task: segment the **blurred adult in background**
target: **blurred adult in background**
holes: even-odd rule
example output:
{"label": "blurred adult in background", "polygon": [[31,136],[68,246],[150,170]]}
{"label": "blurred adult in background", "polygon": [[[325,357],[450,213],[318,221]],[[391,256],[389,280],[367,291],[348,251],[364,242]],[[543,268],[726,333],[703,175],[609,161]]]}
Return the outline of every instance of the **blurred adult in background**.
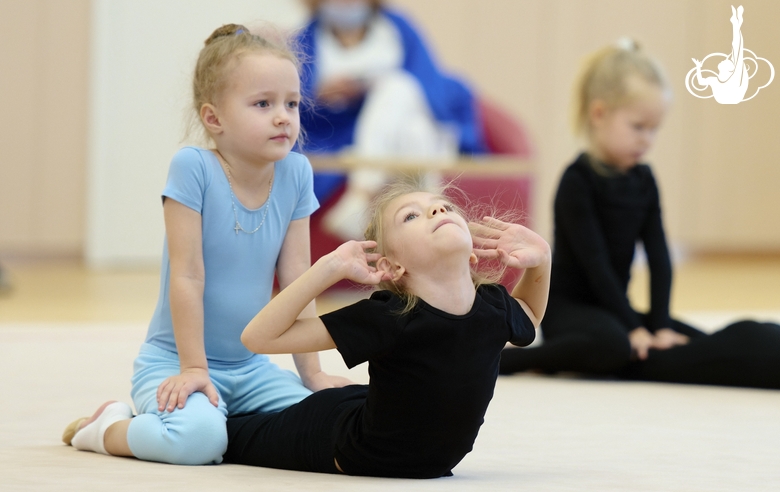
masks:
{"label": "blurred adult in background", "polygon": [[[300,49],[304,52],[303,90],[307,98],[301,112],[301,123],[305,132],[304,149],[312,153],[349,153],[356,156],[382,160],[412,158],[424,160],[451,159],[460,154],[485,153],[484,140],[474,97],[462,82],[440,71],[417,30],[401,15],[385,7],[381,0],[306,0],[312,19],[299,35]],[[325,218],[325,226],[343,239],[361,238],[363,234],[361,216],[371,198],[385,182],[385,173],[376,169],[363,169],[349,173],[346,192]],[[342,174],[319,173],[315,178],[315,192],[322,204],[345,182]]]}

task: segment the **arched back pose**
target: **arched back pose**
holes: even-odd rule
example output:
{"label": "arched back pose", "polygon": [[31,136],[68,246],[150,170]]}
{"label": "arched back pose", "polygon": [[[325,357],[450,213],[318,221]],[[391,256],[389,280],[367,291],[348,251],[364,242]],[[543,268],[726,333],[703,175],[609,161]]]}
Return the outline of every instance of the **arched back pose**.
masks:
{"label": "arched back pose", "polygon": [[[546,308],[549,281],[550,251],[546,242],[527,228],[488,217],[472,227],[444,195],[422,191],[420,184],[401,182],[386,189],[379,197],[364,242],[348,242],[316,262],[313,267],[272,300],[248,325],[241,338],[253,352],[305,352],[337,348],[350,368],[368,360],[371,383],[321,391],[282,412],[228,418],[229,445],[225,462],[308,471],[395,477],[430,478],[451,474],[452,469],[471,449],[494,389],[501,350],[508,341],[518,345],[529,345]],[[345,278],[383,288],[368,299],[320,317],[304,317],[300,314],[311,301],[330,285]],[[526,269],[511,295],[500,284],[486,283],[476,272],[478,257],[497,259],[506,266]]]}
{"label": "arched back pose", "polygon": [[[193,108],[215,148],[184,147],[173,158],[163,195],[166,235],[159,300],[145,341],[134,364],[132,395],[138,414],[134,419],[130,407],[122,402],[106,402],[91,418],[74,421],[66,430],[62,440],[78,449],[177,464],[219,463],[228,444],[225,423],[228,414],[281,410],[319,389],[349,383],[342,378],[331,378],[320,371],[318,354],[296,354],[295,361],[302,379],[270,362],[266,356],[251,353],[239,342],[242,329],[271,297],[275,275],[282,290],[310,266],[308,216],[319,207],[312,188],[312,170],[306,158],[290,151],[299,134],[300,85],[296,58],[290,50],[249,32],[245,27],[232,24],[219,28],[207,39],[198,59],[193,81]],[[306,315],[315,313],[313,302],[301,309]]]}
{"label": "arched back pose", "polygon": [[[553,261],[550,301],[542,329],[544,345],[526,349],[507,349],[502,353],[501,373],[535,370],[550,372],[571,371],[664,381],[780,388],[780,325],[743,321],[708,336],[694,328],[670,317],[669,306],[672,278],[672,268],[662,222],[659,192],[650,166],[639,162],[652,145],[669,103],[669,88],[657,65],[637,47],[609,46],[592,55],[577,84],[575,110],[577,127],[587,139],[587,149],[563,173],[555,199]],[[650,312],[638,314],[629,303],[627,290],[636,243],[643,243],[650,273]]]}

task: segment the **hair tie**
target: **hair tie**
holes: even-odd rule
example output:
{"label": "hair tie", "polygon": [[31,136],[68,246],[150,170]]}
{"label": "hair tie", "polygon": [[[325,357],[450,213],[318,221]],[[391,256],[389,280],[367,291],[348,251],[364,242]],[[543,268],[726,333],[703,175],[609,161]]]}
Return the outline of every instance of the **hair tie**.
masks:
{"label": "hair tie", "polygon": [[639,47],[635,41],[629,37],[620,37],[615,43],[616,47],[623,50],[628,51],[638,51]]}
{"label": "hair tie", "polygon": [[237,35],[241,34],[245,32],[244,29],[239,29],[233,34]]}

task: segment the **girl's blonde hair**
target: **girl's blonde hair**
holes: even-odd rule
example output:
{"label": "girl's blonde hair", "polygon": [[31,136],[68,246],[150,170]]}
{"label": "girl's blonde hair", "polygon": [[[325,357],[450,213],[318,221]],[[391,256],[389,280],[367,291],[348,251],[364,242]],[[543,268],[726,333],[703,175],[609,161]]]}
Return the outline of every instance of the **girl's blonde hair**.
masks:
{"label": "girl's blonde hair", "polygon": [[245,26],[237,24],[227,24],[218,28],[206,39],[198,57],[192,81],[192,99],[191,116],[185,137],[185,139],[197,133],[201,140],[207,141],[211,140],[200,119],[200,110],[204,104],[214,104],[228,83],[229,73],[241,56],[247,53],[269,53],[292,62],[300,73],[301,65],[290,38],[269,27],[265,28],[263,36],[254,34]]}
{"label": "girl's blonde hair", "polygon": [[639,48],[637,43],[629,39],[622,39],[617,43],[600,49],[586,58],[574,88],[573,123],[575,134],[588,136],[590,131],[589,112],[593,101],[602,100],[609,108],[616,108],[631,102],[637,95],[631,79],[637,78],[651,84],[655,85],[668,94],[670,90],[664,74],[657,63]]}
{"label": "girl's blonde hair", "polygon": [[[385,212],[389,204],[397,198],[411,193],[422,192],[430,193],[447,201],[453,206],[454,211],[462,216],[469,222],[479,222],[485,214],[476,216],[477,210],[470,214],[457,205],[458,202],[464,203],[468,202],[465,194],[450,182],[436,188],[432,187],[422,174],[407,174],[399,176],[389,184],[375,197],[369,210],[370,219],[364,235],[366,240],[376,241],[377,245],[373,250],[383,256],[387,256],[386,239],[386,225],[384,221]],[[471,265],[471,276],[475,287],[486,284],[492,284],[500,282],[506,268],[496,263],[480,262],[475,265]],[[378,288],[391,291],[400,297],[406,302],[404,308],[399,314],[410,312],[417,305],[419,298],[407,289],[402,281],[384,281],[379,284]],[[510,219],[504,215],[503,219]]]}

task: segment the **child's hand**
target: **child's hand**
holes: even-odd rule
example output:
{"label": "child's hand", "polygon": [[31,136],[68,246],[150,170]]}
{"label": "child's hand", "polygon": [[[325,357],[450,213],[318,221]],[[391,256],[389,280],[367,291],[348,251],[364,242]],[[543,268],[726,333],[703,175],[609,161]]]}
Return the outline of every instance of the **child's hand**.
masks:
{"label": "child's hand", "polygon": [[356,384],[345,377],[330,375],[322,371],[321,371],[302,379],[305,386],[311,391],[316,392],[324,389],[341,387],[354,384]]}
{"label": "child's hand", "polygon": [[157,391],[158,410],[171,412],[177,407],[180,409],[184,407],[187,399],[192,393],[199,391],[205,394],[209,400],[214,406],[218,406],[219,398],[217,391],[210,378],[207,369],[186,369],[181,373],[175,376],[171,376],[161,383]]}
{"label": "child's hand", "polygon": [[689,337],[679,333],[669,328],[661,328],[663,329],[656,330],[653,344],[653,348],[660,350],[668,349],[678,345],[686,345],[689,341]]}
{"label": "child's hand", "polygon": [[384,272],[379,271],[373,266],[369,265],[369,263],[378,261],[382,256],[376,253],[368,253],[364,250],[376,247],[376,242],[372,241],[350,241],[341,245],[331,254],[343,278],[359,283],[369,285],[377,285],[383,280],[389,280],[389,275]]}
{"label": "child's hand", "polygon": [[649,349],[653,347],[654,341],[654,337],[645,327],[638,327],[628,333],[631,348],[632,350],[632,356],[640,360],[644,360],[647,359]]}
{"label": "child's hand", "polygon": [[537,234],[526,227],[517,224],[507,223],[491,217],[485,217],[482,223],[470,223],[474,244],[474,252],[478,258],[493,259],[498,259],[504,264],[510,267],[521,269],[538,267],[550,258],[550,248],[546,241]]}
{"label": "child's hand", "polygon": [[367,88],[365,84],[357,79],[346,77],[339,77],[322,82],[319,87],[316,98],[320,103],[333,108],[338,108],[349,104],[365,95]]}

